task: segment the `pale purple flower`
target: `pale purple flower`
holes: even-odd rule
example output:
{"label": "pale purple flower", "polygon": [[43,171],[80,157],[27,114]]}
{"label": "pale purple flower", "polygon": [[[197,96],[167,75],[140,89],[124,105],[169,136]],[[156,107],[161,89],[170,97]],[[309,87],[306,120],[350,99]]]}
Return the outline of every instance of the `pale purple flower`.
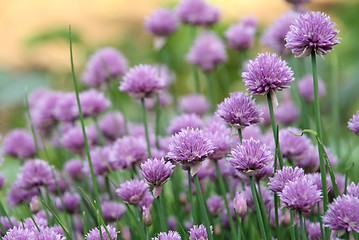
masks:
{"label": "pale purple flower", "polygon": [[[69,151],[75,153],[82,153],[85,148],[85,144],[82,130],[81,126],[75,126],[70,129],[64,133],[61,139],[61,144]],[[89,146],[92,146],[97,142],[98,138],[97,132],[95,127],[94,126],[90,126],[85,128],[86,133]]]}
{"label": "pale purple flower", "polygon": [[218,105],[218,109],[216,114],[225,120],[229,124],[237,128],[241,129],[249,126],[255,124],[260,123],[262,119],[262,113],[259,108],[254,99],[248,94],[240,92],[234,92],[230,93],[230,97],[225,98],[223,102]]}
{"label": "pale purple flower", "polygon": [[177,10],[177,14],[180,19],[183,23],[200,26],[209,26],[214,24],[219,20],[220,16],[220,11],[216,8],[215,7],[208,4],[203,0],[182,0],[180,4],[178,5]]}
{"label": "pale purple flower", "polygon": [[352,231],[359,232],[359,198],[347,195],[343,195],[335,199],[334,202],[330,203],[328,207],[328,210],[323,217],[323,224],[333,230],[340,231],[338,230],[343,230],[351,232]]}
{"label": "pale purple flower", "polygon": [[167,157],[173,161],[181,163],[185,169],[192,167],[197,164],[203,161],[203,160],[214,152],[214,148],[213,144],[210,139],[206,136],[204,132],[198,129],[188,128],[178,133],[173,136],[170,144],[169,145],[169,151]]}
{"label": "pale purple flower", "polygon": [[242,73],[243,80],[247,89],[251,94],[256,95],[267,95],[270,91],[277,92],[289,87],[290,83],[294,81],[293,72],[286,62],[275,54],[265,53],[263,54],[259,54],[255,60],[250,60],[248,66],[248,71]]}
{"label": "pale purple flower", "polygon": [[348,128],[354,133],[358,135],[359,135],[359,110],[357,113],[353,115],[353,117],[349,120],[348,124]]}
{"label": "pale purple flower", "polygon": [[4,240],[32,240],[36,239],[35,236],[34,232],[26,228],[18,227],[13,227],[7,232],[3,239]]}
{"label": "pale purple flower", "polygon": [[115,201],[106,201],[101,203],[101,206],[103,214],[105,220],[111,222],[117,221],[122,218],[126,211],[126,207],[124,205],[119,203]]}
{"label": "pale purple flower", "polygon": [[172,216],[169,216],[167,219],[167,223],[169,230],[174,231],[178,230],[177,229],[177,221],[176,217]]}
{"label": "pale purple flower", "polygon": [[261,40],[262,44],[267,46],[274,50],[279,54],[283,56],[287,56],[291,53],[290,52],[285,46],[285,38],[290,26],[291,26],[295,19],[300,16],[298,12],[290,11],[281,16],[276,20],[274,22],[264,33]]}
{"label": "pale purple flower", "polygon": [[77,108],[78,108],[76,97],[75,93],[70,92],[68,93],[61,93],[61,97],[59,97],[53,110],[53,114],[56,119],[57,120],[63,122],[72,122],[76,120],[79,116]]}
{"label": "pale purple flower", "polygon": [[241,193],[237,192],[233,201],[233,205],[236,213],[241,217],[245,216],[247,212],[247,204],[246,199],[243,193]]}
{"label": "pale purple flower", "polygon": [[150,189],[147,189],[142,199],[139,203],[139,207],[142,209],[147,208],[145,209],[149,209],[152,208],[154,200],[154,197],[149,190]]}
{"label": "pale purple flower", "polygon": [[303,178],[304,176],[304,170],[300,168],[296,167],[293,169],[292,167],[284,166],[282,170],[277,170],[273,177],[269,179],[268,185],[270,190],[275,193],[280,193],[288,182],[296,180],[298,178]]}
{"label": "pale purple flower", "polygon": [[310,139],[305,135],[301,136],[297,136],[293,134],[300,134],[302,130],[292,127],[288,127],[290,128],[285,128],[280,130],[279,132],[280,146],[283,157],[284,157],[290,160],[296,160],[300,159],[306,154],[307,154],[310,149],[311,145]]}
{"label": "pale purple flower", "polygon": [[34,236],[36,240],[66,240],[66,239],[63,235],[58,233],[51,228],[43,226],[44,227],[40,227],[40,233],[34,226],[33,230]]}
{"label": "pale purple flower", "polygon": [[297,107],[291,100],[287,100],[287,101],[281,103],[277,108],[274,113],[275,117],[278,122],[278,123],[282,124],[286,126],[290,125],[297,121],[300,115],[299,109]]}
{"label": "pale purple flower", "polygon": [[231,157],[228,158],[229,163],[238,171],[243,174],[247,176],[253,176],[256,174],[270,162],[273,156],[271,152],[267,146],[260,141],[250,138],[249,140],[245,139],[243,140],[242,144],[238,144],[235,148],[232,149],[231,153]]}
{"label": "pale purple flower", "polygon": [[182,96],[179,100],[179,107],[182,112],[189,114],[193,113],[202,116],[207,113],[210,109],[210,105],[207,99],[204,95],[198,94],[190,94],[192,95],[188,95]]}
{"label": "pale purple flower", "polygon": [[178,232],[174,231],[168,231],[170,232],[165,233],[167,232],[160,232],[157,237],[151,239],[154,240],[180,240],[182,239]]}
{"label": "pale purple flower", "polygon": [[[5,231],[6,231],[14,227],[17,227],[19,224],[17,220],[13,217],[10,216],[9,218],[4,216],[1,216],[0,218],[0,222],[5,229]],[[0,226],[0,236],[2,236],[6,234],[4,233],[2,228]]]}
{"label": "pale purple flower", "polygon": [[85,175],[83,166],[83,162],[79,159],[71,159],[67,161],[64,166],[64,172],[69,175],[72,179],[76,180],[80,180],[83,179],[84,175]]}
{"label": "pale purple flower", "polygon": [[127,68],[127,61],[125,57],[116,49],[111,47],[106,47],[99,49],[91,56],[89,60],[86,64],[84,72],[82,76],[82,81],[88,86],[97,88],[109,82],[111,78],[116,79],[122,75],[123,75]]}
{"label": "pale purple flower", "polygon": [[287,208],[293,210],[297,210],[303,212],[310,212],[313,206],[320,202],[322,197],[321,195],[322,193],[312,181],[305,177],[300,177],[302,178],[297,178],[292,181],[287,182],[281,192],[279,193],[280,199]]}
{"label": "pale purple flower", "polygon": [[253,47],[255,40],[256,29],[257,25],[256,20],[250,19],[249,20],[245,19],[240,22],[233,25],[226,31],[225,35],[227,39],[229,47],[234,50],[247,50]]}
{"label": "pale purple flower", "polygon": [[73,214],[78,210],[81,199],[80,195],[78,193],[74,193],[66,192],[62,195],[62,202],[59,198],[57,202],[57,206],[61,211],[65,210],[62,208],[66,208],[65,209],[68,213]]}
{"label": "pale purple flower", "polygon": [[254,175],[254,179],[258,181],[266,179],[272,176],[273,176],[274,172],[274,160],[273,158],[270,162],[261,169]]}
{"label": "pale purple flower", "polygon": [[[248,127],[247,127],[242,130],[242,133],[243,139],[248,139],[252,138],[258,140],[262,139],[263,137],[260,127],[257,125],[252,125]],[[235,136],[236,139],[238,139],[238,136]]]}
{"label": "pale purple flower", "polygon": [[133,179],[134,180],[129,180],[121,184],[119,188],[116,191],[117,194],[121,199],[123,201],[126,203],[133,205],[138,205],[143,199],[149,187],[147,183],[145,181],[141,180]]}
{"label": "pale purple flower", "polygon": [[46,186],[48,187],[54,184],[54,181],[52,173],[52,169],[50,165],[45,161],[40,159],[36,159],[32,160],[26,161],[21,170],[21,174],[19,180],[21,182],[23,187],[29,189],[36,187]]}
{"label": "pale purple flower", "polygon": [[227,56],[225,47],[222,41],[214,32],[206,31],[199,35],[195,40],[192,46],[187,55],[187,61],[191,63],[196,65],[205,72],[209,72],[213,70],[221,63],[227,60]]}
{"label": "pale purple flower", "polygon": [[306,221],[306,228],[308,236],[308,240],[316,240],[321,239],[321,230],[320,223],[318,222],[314,222]]}
{"label": "pale purple flower", "polygon": [[304,169],[305,169],[306,172],[314,172],[318,170],[320,166],[319,164],[320,164],[318,152],[318,149],[314,146],[309,146],[311,147],[307,150],[307,154],[303,155],[301,158],[296,161],[296,165]]}
{"label": "pale purple flower", "polygon": [[105,114],[101,120],[99,122],[99,127],[103,134],[106,138],[113,141],[120,137],[124,136],[126,131],[125,122],[123,115],[119,112],[110,112],[106,114]]}
{"label": "pale purple flower", "polygon": [[286,43],[286,48],[290,49],[296,57],[304,57],[309,56],[313,52],[319,55],[325,55],[332,50],[334,46],[340,43],[339,39],[336,37],[339,31],[335,29],[335,23],[331,22],[330,17],[323,13],[319,12],[308,12],[298,17],[290,27],[290,30],[287,34],[285,39]]}
{"label": "pale purple flower", "polygon": [[156,93],[163,88],[165,83],[160,74],[156,66],[145,64],[141,64],[136,66],[129,69],[125,75],[122,82],[120,84],[120,90],[129,94],[135,98],[140,99],[153,96]]}
{"label": "pale purple flower", "polygon": [[21,204],[28,201],[34,196],[38,194],[37,189],[33,188],[29,189],[25,189],[22,182],[19,180],[17,180],[12,186],[9,192],[7,197],[8,199],[9,205],[13,207]]}
{"label": "pale purple flower", "polygon": [[[192,227],[189,231],[189,240],[208,240],[208,235],[205,227],[202,223],[201,225],[196,225],[192,226]],[[211,228],[211,233],[212,231],[212,226]]]}
{"label": "pale purple flower", "polygon": [[[105,228],[101,225],[101,229],[103,240],[117,240],[117,232],[115,228],[109,225],[106,226],[107,232]],[[88,240],[101,240],[101,237],[99,229],[97,227],[91,230],[87,233],[86,238]],[[109,232],[110,233],[110,237],[109,237],[107,231]]]}
{"label": "pale purple flower", "polygon": [[[314,100],[314,92],[313,79],[311,75],[307,75],[301,79],[298,85],[299,85],[299,92],[305,101],[309,102],[313,102]],[[318,97],[323,97],[326,93],[326,88],[324,83],[319,77],[318,80]]]}
{"label": "pale purple flower", "polygon": [[108,145],[104,147],[98,147],[91,150],[90,153],[94,171],[97,176],[101,175],[103,176],[107,176],[110,172],[115,170],[117,166],[115,162],[109,160],[111,151],[111,149]]}
{"label": "pale purple flower", "polygon": [[184,115],[180,115],[173,119],[169,127],[168,132],[173,135],[179,132],[183,129],[190,128],[202,128],[203,123],[202,122],[202,121],[197,115],[193,114],[182,114]]}
{"label": "pale purple flower", "polygon": [[353,181],[348,187],[347,185],[347,195],[355,197],[358,197],[359,199],[359,184],[355,184]]}
{"label": "pale purple flower", "polygon": [[14,129],[5,136],[2,149],[5,155],[16,157],[22,160],[35,156],[36,152],[35,144],[32,135],[27,132],[26,130],[20,129]]}
{"label": "pale purple flower", "polygon": [[127,136],[117,140],[113,145],[109,157],[109,161],[111,165],[115,167],[115,169],[127,169],[137,165],[147,159],[147,149],[145,139],[132,136]]}
{"label": "pale purple flower", "polygon": [[[263,202],[268,212],[274,207],[274,203],[273,196],[269,190],[262,184],[261,183],[260,191],[261,189],[261,194]],[[245,190],[243,193],[246,200],[247,205],[251,210],[255,210],[255,206],[252,192],[250,186],[246,186]]]}
{"label": "pale purple flower", "polygon": [[224,211],[225,207],[224,201],[222,197],[218,195],[213,195],[207,199],[207,205],[210,216],[211,214],[213,217],[217,217],[218,216]]}
{"label": "pale purple flower", "polygon": [[212,142],[214,147],[214,151],[212,155],[211,153],[210,159],[215,160],[219,160],[226,156],[228,153],[231,147],[232,142],[231,139],[230,134],[230,130],[227,126],[225,121],[220,118],[216,117],[211,117],[213,118],[208,119],[204,127],[204,130],[209,138],[210,138]]}
{"label": "pale purple flower", "polygon": [[175,15],[172,10],[161,8],[156,10],[146,19],[145,24],[145,28],[150,32],[155,35],[165,37],[171,35],[177,29],[178,25],[177,19]]}
{"label": "pale purple flower", "polygon": [[[79,98],[80,96],[80,102],[81,104],[83,117],[95,117],[99,115],[101,113],[107,110],[111,105],[111,103],[102,92],[100,92],[94,89],[91,89],[80,93]],[[78,114],[78,108],[76,104],[74,111]]]}
{"label": "pale purple flower", "polygon": [[[339,194],[342,195],[344,193],[345,183],[345,176],[339,173],[334,173],[335,179],[335,181],[337,185]],[[333,183],[329,174],[328,174],[326,178],[327,183],[327,187],[328,191],[331,196],[335,196],[334,188]]]}

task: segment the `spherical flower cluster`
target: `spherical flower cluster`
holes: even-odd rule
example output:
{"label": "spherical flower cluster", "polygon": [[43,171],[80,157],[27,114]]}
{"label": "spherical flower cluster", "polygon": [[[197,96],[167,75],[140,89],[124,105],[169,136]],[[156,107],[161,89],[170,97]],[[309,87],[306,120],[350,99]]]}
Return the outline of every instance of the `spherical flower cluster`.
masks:
{"label": "spherical flower cluster", "polygon": [[61,97],[58,99],[55,107],[53,110],[53,114],[56,119],[61,122],[74,122],[79,116],[77,108],[78,108],[76,97],[75,93],[70,92],[72,93],[61,93]]}
{"label": "spherical flower cluster", "polygon": [[[90,151],[91,159],[93,166],[94,171],[97,176],[107,176],[111,171],[115,170],[117,166],[113,161],[109,161],[110,151],[111,153],[111,148],[108,146],[104,147],[100,147],[94,148]],[[89,165],[88,167],[87,164],[85,169],[89,172]]]}
{"label": "spherical flower cluster", "polygon": [[197,115],[193,114],[182,114],[184,115],[180,115],[173,119],[169,127],[168,132],[171,134],[175,134],[179,132],[183,129],[190,128],[202,128],[202,121]]}
{"label": "spherical flower cluster", "polygon": [[[105,97],[104,93],[98,91],[94,89],[92,89],[87,91],[81,92],[79,96],[82,109],[83,118],[84,117],[95,117],[106,110],[111,106],[111,102]],[[76,112],[77,116],[78,114],[78,108],[76,104],[74,111]]]}
{"label": "spherical flower cluster", "polygon": [[[194,225],[189,231],[189,240],[208,240],[208,235],[205,226],[201,224],[202,225]],[[212,231],[212,226],[211,228],[211,233]]]}
{"label": "spherical flower cluster", "polygon": [[296,167],[294,169],[291,167],[284,166],[282,170],[278,170],[274,175],[273,177],[269,179],[269,181],[268,185],[270,190],[275,193],[280,193],[288,182],[293,181],[294,181],[298,178],[303,178],[304,176],[304,170],[300,168]]}
{"label": "spherical flower cluster", "polygon": [[174,231],[169,231],[168,233],[162,232],[159,233],[157,237],[151,239],[154,240],[180,240],[182,239],[178,232]]}
{"label": "spherical flower cluster", "polygon": [[220,13],[218,9],[213,6],[209,5],[203,0],[182,0],[178,7],[177,8],[177,14],[182,22],[188,24],[202,26],[209,26],[214,24],[218,21],[220,17]]}
{"label": "spherical flower cluster", "polygon": [[103,116],[99,123],[99,127],[103,134],[106,138],[113,141],[118,138],[124,135],[126,131],[125,122],[123,115],[119,112],[110,112]]}
{"label": "spherical flower cluster", "polygon": [[84,175],[85,175],[83,166],[83,162],[79,159],[71,159],[67,161],[64,166],[64,172],[69,175],[72,179],[76,180],[80,180],[83,179]]}
{"label": "spherical flower cluster", "polygon": [[117,194],[121,199],[123,201],[126,203],[133,205],[137,205],[144,199],[145,195],[148,191],[148,185],[145,181],[141,180],[133,179],[135,180],[129,180],[121,184],[119,188],[116,191]]}
{"label": "spherical flower cluster", "polygon": [[321,227],[319,222],[314,222],[306,221],[306,228],[308,236],[308,239],[311,240],[321,239]]}
{"label": "spherical flower cluster", "polygon": [[115,228],[109,225],[106,226],[107,230],[101,225],[101,227],[102,239],[100,232],[98,228],[95,228],[91,230],[87,233],[86,238],[88,240],[97,240],[101,239],[106,240],[117,240],[117,232]]}
{"label": "spherical flower cluster", "polygon": [[216,114],[225,120],[229,124],[237,128],[241,129],[257,123],[261,122],[262,118],[261,117],[262,113],[259,108],[255,101],[250,95],[239,92],[230,93],[230,97],[224,99],[224,101],[218,105],[218,109]]}
{"label": "spherical flower cluster", "polygon": [[54,181],[51,166],[45,161],[40,159],[36,159],[34,160],[30,160],[26,162],[23,166],[21,170],[20,181],[21,182],[23,187],[27,189],[39,187],[43,186],[47,186],[48,187],[54,184]]}
{"label": "spherical flower cluster", "polygon": [[330,17],[323,13],[319,12],[309,12],[302,15],[296,19],[294,23],[290,26],[290,30],[287,34],[285,39],[286,43],[286,48],[290,49],[296,57],[304,57],[308,56],[313,52],[319,55],[325,55],[332,50],[334,46],[340,43],[339,39],[336,37],[339,31],[335,29],[335,24],[331,22]]}
{"label": "spherical flower cluster", "polygon": [[229,163],[238,171],[243,174],[247,176],[253,176],[257,173],[269,163],[273,157],[271,152],[267,146],[260,141],[255,140],[251,137],[249,140],[245,139],[243,140],[242,144],[238,144],[235,148],[232,149],[231,153],[231,157],[228,158]]}
{"label": "spherical flower cluster", "polygon": [[125,57],[116,49],[111,47],[105,47],[98,50],[91,56],[89,60],[86,64],[84,72],[82,76],[82,81],[88,86],[97,88],[107,83],[111,78],[115,79],[123,75],[127,68],[127,61]]}
{"label": "spherical flower cluster", "polygon": [[[300,115],[299,109],[298,108],[291,100],[287,100],[287,101],[281,103],[277,108],[274,114],[276,119],[278,122],[278,123],[282,124],[286,126],[290,125],[297,121]],[[267,109],[268,109],[267,105],[266,108]]]}
{"label": "spherical flower cluster", "polygon": [[179,101],[179,107],[181,111],[187,114],[191,114],[192,113],[202,116],[207,113],[210,109],[210,105],[206,97],[200,94],[190,94],[192,95],[187,95],[180,98]]}
{"label": "spherical flower cluster", "polygon": [[36,153],[36,150],[34,141],[32,136],[27,131],[20,129],[16,129],[8,133],[4,139],[3,144],[3,151],[6,155],[16,157],[22,160],[33,157]]}
{"label": "spherical flower cluster", "polygon": [[334,230],[343,230],[351,232],[352,231],[359,232],[359,210],[358,206],[359,202],[359,197],[344,195],[337,198],[328,206],[328,210],[323,217],[323,221],[324,225]]}
{"label": "spherical flower cluster", "polygon": [[349,120],[348,124],[348,128],[354,133],[358,135],[359,135],[359,110],[357,113],[353,115],[353,117]]}
{"label": "spherical flower cluster", "polygon": [[[80,126],[75,126],[70,129],[64,133],[61,139],[61,143],[65,148],[71,152],[76,153],[82,153],[85,147],[85,144],[82,129]],[[98,138],[97,132],[95,127],[94,126],[90,126],[85,129],[85,130],[89,146],[93,145],[97,142]]]}
{"label": "spherical flower cluster", "polygon": [[355,197],[358,197],[359,199],[359,184],[356,185],[353,181],[347,188],[347,195]]}
{"label": "spherical flower cluster", "polygon": [[196,38],[194,43],[189,51],[187,55],[187,61],[198,66],[200,68],[205,72],[209,72],[213,70],[221,63],[227,60],[226,50],[224,45],[220,38],[213,32],[206,31],[204,32]]}
{"label": "spherical flower cluster", "polygon": [[300,134],[301,130],[296,128],[290,127],[289,128],[281,129],[279,133],[280,145],[283,156],[284,157],[291,160],[298,160],[302,158],[303,156],[307,154],[311,146],[311,143],[309,138],[304,135],[302,136],[297,136],[293,134]]}
{"label": "spherical flower cluster", "polygon": [[145,28],[150,32],[155,35],[160,36],[168,36],[170,35],[177,29],[178,25],[177,19],[175,15],[172,11],[168,9],[161,8],[156,10],[146,19],[145,24]]}
{"label": "spherical flower cluster", "polygon": [[76,212],[78,209],[81,199],[80,195],[76,193],[64,192],[66,193],[62,195],[62,201],[59,199],[60,200],[58,206],[60,210],[63,210],[63,206],[64,207],[66,211],[72,214]]}
{"label": "spherical flower cluster", "polygon": [[292,210],[297,210],[303,212],[310,212],[313,206],[315,206],[321,200],[322,196],[321,190],[317,189],[316,185],[306,177],[301,177],[287,183],[279,194],[281,200],[286,207]]}
{"label": "spherical flower cluster", "polygon": [[136,66],[129,69],[125,75],[123,80],[120,85],[120,90],[128,93],[136,99],[140,99],[152,96],[164,87],[164,82],[161,78],[158,70],[155,66],[142,64]]}
{"label": "spherical flower cluster", "polygon": [[173,136],[170,144],[169,145],[169,151],[167,157],[173,161],[181,163],[184,168],[187,169],[203,161],[207,157],[213,153],[214,149],[213,143],[211,141],[205,134],[204,132],[198,129],[188,128],[178,133]]}
{"label": "spherical flower cluster", "polygon": [[111,222],[117,221],[122,218],[122,217],[126,211],[126,207],[122,204],[119,203],[115,201],[107,201],[101,203],[101,206],[103,214],[105,220]]}
{"label": "spherical flower cluster", "polygon": [[[314,92],[313,79],[311,75],[307,75],[301,80],[300,81],[298,85],[299,85],[299,92],[304,99],[304,100],[309,102],[313,102],[314,98]],[[326,88],[324,83],[319,77],[318,80],[318,97],[323,97],[326,93]]]}
{"label": "spherical flower cluster", "polygon": [[17,227],[13,227],[15,228],[10,229],[6,234],[3,239],[6,240],[12,240],[16,239],[23,240],[30,240],[35,239],[35,235],[34,232],[26,228]]}
{"label": "spherical flower cluster", "polygon": [[255,60],[250,60],[248,64],[248,71],[242,73],[243,80],[249,92],[254,95],[266,95],[271,91],[276,92],[289,87],[289,84],[294,81],[293,72],[290,68],[285,61],[281,60],[281,58],[275,54],[264,53],[266,54],[259,54]]}
{"label": "spherical flower cluster", "polygon": [[228,42],[229,47],[234,50],[247,50],[253,47],[255,41],[255,37],[257,24],[255,20],[251,19],[244,19],[244,20],[232,26],[227,30],[225,34]]}
{"label": "spherical flower cluster", "polygon": [[214,217],[216,217],[218,216],[224,211],[225,207],[224,201],[222,197],[218,195],[214,195],[209,198],[208,197],[207,204],[208,210],[210,214]]}
{"label": "spherical flower cluster", "polygon": [[210,139],[211,140],[214,147],[214,152],[208,157],[212,160],[219,160],[226,156],[228,153],[231,147],[232,143],[230,135],[230,130],[227,126],[225,122],[221,119],[217,117],[214,117],[209,119],[204,127],[204,130],[207,135]]}
{"label": "spherical flower cluster", "polygon": [[8,199],[9,205],[13,207],[21,204],[25,202],[30,200],[33,196],[37,195],[37,189],[33,188],[29,189],[25,189],[23,185],[23,183],[18,180],[19,181],[14,182],[8,194]]}

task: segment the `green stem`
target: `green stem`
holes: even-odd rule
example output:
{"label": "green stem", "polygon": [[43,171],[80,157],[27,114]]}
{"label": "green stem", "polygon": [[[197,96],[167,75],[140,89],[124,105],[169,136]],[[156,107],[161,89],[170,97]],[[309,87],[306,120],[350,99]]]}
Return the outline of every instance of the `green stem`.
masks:
{"label": "green stem", "polygon": [[143,225],[140,220],[138,212],[136,211],[137,210],[133,211],[130,205],[126,204],[128,211],[134,219],[136,223],[137,227],[137,229],[140,228],[140,232],[142,237],[142,239],[146,239],[146,236]]}
{"label": "green stem", "polygon": [[199,73],[197,67],[195,66],[193,66],[193,73],[195,81],[195,89],[197,94],[198,92],[198,94],[201,92],[200,88],[201,89],[199,77]]}
{"label": "green stem", "polygon": [[280,167],[282,170],[283,164],[283,159],[281,151],[280,146],[278,139],[277,129],[277,125],[274,114],[274,110],[272,100],[269,92],[267,95],[267,99],[269,110],[270,113],[272,130],[275,142],[276,148],[276,154],[275,154],[279,160]]}
{"label": "green stem", "polygon": [[155,128],[156,142],[155,141],[157,149],[159,149],[159,143],[160,127],[160,101],[159,94],[156,94],[156,99],[155,112],[156,124]]}
{"label": "green stem", "polygon": [[226,194],[226,190],[225,186],[220,169],[218,161],[215,161],[216,173],[222,195],[225,205],[230,226],[230,228],[232,239],[237,239],[237,235],[235,231],[235,227],[232,216],[229,206]]}
{"label": "green stem", "polygon": [[207,80],[207,89],[208,99],[210,100],[211,108],[211,112],[214,112],[215,108],[215,98],[214,93],[213,82],[212,73],[208,72],[207,74],[206,72]]}
{"label": "green stem", "polygon": [[188,169],[187,172],[188,178],[189,194],[188,193],[189,197],[191,206],[191,210],[192,214],[193,222],[195,224],[197,223],[196,218],[195,212],[195,208],[192,195],[193,194],[192,187],[192,183],[190,169]]}
{"label": "green stem", "polygon": [[147,118],[147,113],[145,105],[145,98],[141,98],[141,102],[143,115],[143,119],[145,131],[147,147],[148,157],[151,158],[152,156],[150,143],[148,127]]}
{"label": "green stem", "polygon": [[105,179],[106,189],[108,193],[110,199],[112,200],[112,193],[110,183],[110,179],[108,174],[106,177],[105,175]]}
{"label": "green stem", "polygon": [[206,205],[201,188],[198,177],[197,173],[194,177],[196,188],[196,194],[199,199],[200,206],[202,214],[202,215],[204,218],[204,224],[206,228],[208,237],[209,237],[209,240],[214,240],[213,237],[210,225],[210,223],[206,207]]}
{"label": "green stem", "polygon": [[164,205],[162,204],[161,195],[159,195],[158,198],[157,202],[156,206],[157,204],[157,209],[159,217],[161,229],[159,230],[163,231],[167,231],[167,229],[166,225],[165,218],[163,211]]}
{"label": "green stem", "polygon": [[294,240],[296,239],[294,225],[294,215],[293,210],[290,210],[290,229],[291,239]]}
{"label": "green stem", "polygon": [[29,106],[27,92],[26,94],[25,101],[26,105],[26,109],[30,124],[30,126],[34,141],[36,150],[36,154],[39,158],[40,156],[40,151],[37,137],[35,129],[32,121],[31,114]]}
{"label": "green stem", "polygon": [[244,233],[243,227],[242,226],[242,222],[240,217],[237,213],[236,216],[236,218],[238,226],[238,240],[246,239]]}
{"label": "green stem", "polygon": [[275,192],[274,196],[274,200],[275,212],[275,219],[276,229],[275,229],[277,240],[279,237],[279,216],[278,212],[279,204],[279,198],[277,194]]}
{"label": "green stem", "polygon": [[240,128],[238,128],[238,132],[240,143],[241,144],[242,144],[243,138],[242,133],[242,129]]}
{"label": "green stem", "polygon": [[307,240],[306,227],[303,220],[303,216],[301,212],[299,212],[300,223],[300,227],[301,231],[302,240]]}
{"label": "green stem", "polygon": [[265,230],[262,216],[261,211],[261,209],[259,203],[258,197],[256,193],[256,189],[255,182],[253,176],[249,176],[250,180],[251,190],[255,206],[257,217],[258,222],[260,230],[262,237],[263,240],[267,240],[267,236]]}
{"label": "green stem", "polygon": [[93,117],[94,124],[96,129],[97,134],[98,134],[99,143],[102,147],[105,143],[105,138],[102,131],[101,130],[99,126],[98,121],[96,117]]}

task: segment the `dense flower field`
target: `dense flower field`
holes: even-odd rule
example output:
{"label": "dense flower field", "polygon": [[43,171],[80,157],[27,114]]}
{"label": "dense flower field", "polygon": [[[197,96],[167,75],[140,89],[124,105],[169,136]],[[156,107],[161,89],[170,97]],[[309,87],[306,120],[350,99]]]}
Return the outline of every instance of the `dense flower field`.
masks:
{"label": "dense flower field", "polygon": [[[218,9],[203,0],[183,0],[173,9],[158,9],[146,19],[144,26],[154,37],[154,51],[161,52],[162,61],[153,64],[139,62],[130,65],[121,51],[111,46],[98,49],[89,59],[78,82],[72,45],[71,26],[69,30],[69,48],[74,92],[40,89],[26,97],[27,126],[22,129],[12,129],[2,140],[2,155],[0,163],[14,161],[22,165],[13,183],[0,174],[0,190],[5,198],[0,198],[0,236],[4,239],[35,240],[86,239],[90,240],[111,239],[199,240],[230,239],[359,239],[359,185],[351,180],[346,172],[339,172],[337,167],[341,161],[336,150],[326,145],[334,136],[322,126],[320,99],[328,93],[326,83],[318,76],[317,57],[326,58],[341,41],[336,25],[325,13],[305,10],[305,0],[286,0],[293,5],[293,10],[279,17],[260,37],[260,43],[273,51],[254,53],[253,47],[257,38],[258,22],[255,16],[247,17],[229,27],[223,34],[213,30],[222,15]],[[174,81],[179,81],[172,68],[182,68],[169,63],[171,56],[167,50],[167,42],[179,28],[191,29],[192,44],[182,56],[191,66],[193,91],[177,97]],[[236,68],[238,82],[246,88],[246,92],[232,91],[226,65],[229,52],[237,57]],[[346,123],[353,135],[359,135],[359,111]],[[123,100],[126,93],[135,103],[136,108],[129,109]],[[225,91],[226,97],[217,103],[219,93]],[[311,63],[310,67],[305,67],[305,60]],[[129,115],[141,120],[136,123]],[[60,164],[53,164],[55,159],[60,159]]]}

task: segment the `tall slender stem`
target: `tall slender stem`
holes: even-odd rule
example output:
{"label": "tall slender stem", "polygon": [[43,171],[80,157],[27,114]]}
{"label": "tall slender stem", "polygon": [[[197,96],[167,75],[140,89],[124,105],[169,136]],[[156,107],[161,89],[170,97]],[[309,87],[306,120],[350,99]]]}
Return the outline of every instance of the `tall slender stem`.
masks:
{"label": "tall slender stem", "polygon": [[194,177],[196,188],[196,194],[199,200],[201,211],[204,218],[204,222],[209,240],[214,240],[213,237],[212,233],[209,219],[205,201],[203,195],[199,181],[198,177],[196,174]]}
{"label": "tall slender stem", "polygon": [[296,239],[295,235],[294,222],[294,213],[291,209],[290,212],[290,229],[291,239],[294,240]]}
{"label": "tall slender stem", "polygon": [[162,199],[161,195],[158,196],[157,205],[157,209],[159,216],[160,223],[161,229],[161,231],[167,231],[166,223],[165,220],[165,216],[163,211],[164,205],[162,203]]}
{"label": "tall slender stem", "polygon": [[274,110],[272,100],[269,92],[267,95],[267,99],[269,110],[270,113],[272,130],[275,142],[276,148],[276,152],[275,154],[279,160],[280,168],[284,167],[283,166],[283,159],[281,151],[280,146],[278,139],[277,129],[277,125],[274,114]]}
{"label": "tall slender stem", "polygon": [[301,212],[299,212],[300,223],[301,235],[303,240],[307,240],[306,227],[304,223],[303,216]]}
{"label": "tall slender stem", "polygon": [[237,239],[234,222],[232,216],[229,206],[226,194],[226,190],[225,186],[220,169],[218,161],[215,161],[216,171],[217,178],[219,183],[222,196],[223,197],[226,209],[229,222],[232,239]]}
{"label": "tall slender stem", "polygon": [[159,94],[156,94],[156,98],[155,113],[155,124],[156,122],[155,131],[156,138],[155,143],[158,150],[159,148],[159,143],[160,127],[160,99]]}
{"label": "tall slender stem", "polygon": [[275,192],[274,196],[274,200],[275,212],[275,219],[276,229],[275,229],[277,240],[279,237],[279,216],[278,212],[279,204],[279,198],[277,194]]}
{"label": "tall slender stem", "polygon": [[193,191],[192,190],[192,183],[190,169],[187,170],[188,181],[189,191],[189,195],[188,193],[189,197],[191,206],[192,218],[194,219],[192,219],[195,224],[197,223],[196,219],[195,208],[192,195]]}
{"label": "tall slender stem", "polygon": [[210,73],[206,73],[207,79],[207,90],[208,98],[210,101],[211,108],[211,112],[214,112],[215,108],[215,98],[214,93],[213,82],[212,73],[208,72]]}
{"label": "tall slender stem", "polygon": [[143,115],[143,119],[145,131],[147,147],[148,157],[151,158],[152,156],[150,143],[148,127],[147,118],[147,111],[145,105],[145,98],[141,98],[142,111]]}
{"label": "tall slender stem", "polygon": [[240,128],[238,128],[237,132],[238,130],[238,132],[240,143],[241,145],[243,140],[242,129]]}
{"label": "tall slender stem", "polygon": [[263,220],[259,203],[258,197],[256,193],[256,189],[255,182],[253,176],[250,176],[250,180],[251,190],[255,206],[257,217],[257,219],[259,226],[262,237],[263,240],[267,240],[267,236],[265,230]]}

